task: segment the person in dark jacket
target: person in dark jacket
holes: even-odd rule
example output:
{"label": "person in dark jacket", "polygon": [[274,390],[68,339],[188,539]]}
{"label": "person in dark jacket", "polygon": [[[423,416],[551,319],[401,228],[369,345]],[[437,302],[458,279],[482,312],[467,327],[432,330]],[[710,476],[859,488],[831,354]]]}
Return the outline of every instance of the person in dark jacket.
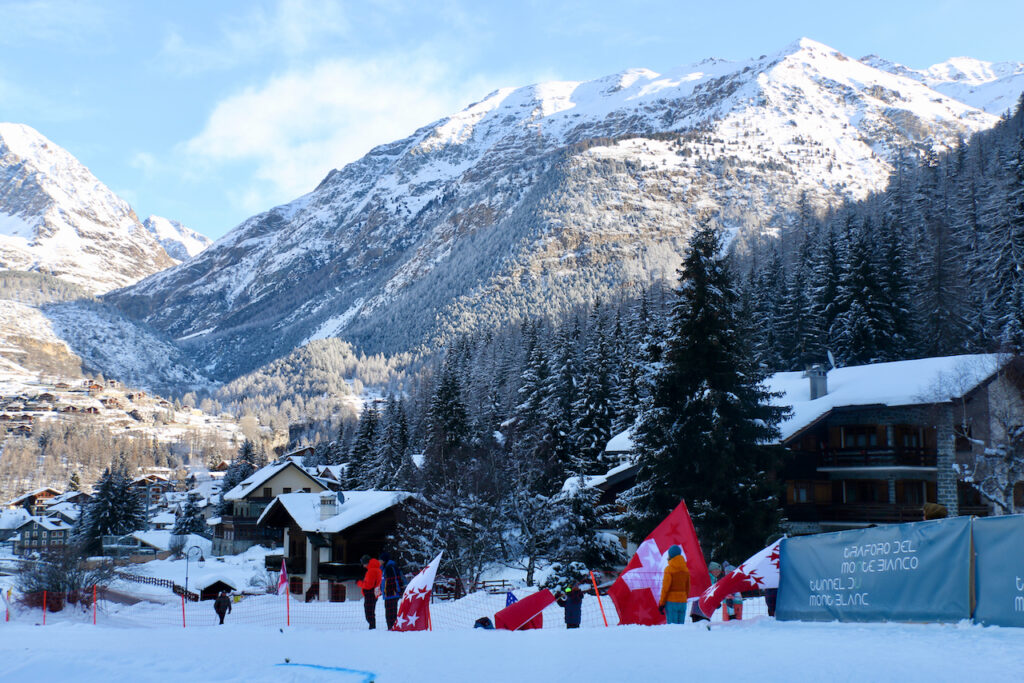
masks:
{"label": "person in dark jacket", "polygon": [[221,591],[214,602],[214,609],[219,618],[219,624],[223,625],[226,614],[231,612],[231,600],[224,591]]}
{"label": "person in dark jacket", "polygon": [[376,625],[375,608],[382,577],[380,563],[376,558],[372,558],[368,555],[364,555],[361,559],[361,564],[366,570],[364,578],[356,583],[362,591],[364,599],[364,614],[370,630],[374,630]]}
{"label": "person in dark jacket", "polygon": [[388,630],[393,630],[396,621],[400,599],[402,595],[403,579],[400,569],[387,551],[380,554],[380,563],[382,567],[382,574],[381,595],[384,601],[386,622]]}
{"label": "person in dark jacket", "polygon": [[558,604],[565,610],[565,619],[566,627],[570,629],[579,628],[582,620],[582,602],[585,595],[576,582],[570,587],[565,589],[556,600]]}

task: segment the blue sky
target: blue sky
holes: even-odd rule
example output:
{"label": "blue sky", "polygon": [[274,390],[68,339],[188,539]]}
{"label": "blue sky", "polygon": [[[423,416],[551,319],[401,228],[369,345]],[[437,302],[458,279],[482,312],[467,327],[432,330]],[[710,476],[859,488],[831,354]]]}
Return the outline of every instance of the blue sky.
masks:
{"label": "blue sky", "polygon": [[1024,61],[1024,3],[1016,0],[843,2],[692,1],[477,1],[180,0],[172,3],[153,0],[0,0],[0,120],[29,124],[76,156],[143,216],[153,213],[175,219],[216,238],[247,217],[311,190],[328,171],[360,157],[374,145],[397,139],[500,88],[556,79],[587,80],[634,67],[663,70],[712,56],[739,59],[773,52],[804,35],[856,58],[873,52],[917,69],[964,54],[991,61]]}

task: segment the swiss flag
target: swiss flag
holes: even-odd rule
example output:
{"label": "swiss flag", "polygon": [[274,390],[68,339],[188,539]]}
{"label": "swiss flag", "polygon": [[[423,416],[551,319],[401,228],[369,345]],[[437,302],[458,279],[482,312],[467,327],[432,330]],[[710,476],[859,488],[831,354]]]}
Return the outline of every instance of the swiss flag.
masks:
{"label": "swiss flag", "polygon": [[430,626],[430,603],[435,576],[443,553],[443,550],[431,563],[410,580],[404,591],[399,607],[394,631],[409,631],[428,630]]}
{"label": "swiss flag", "polygon": [[778,587],[780,574],[779,553],[781,539],[757,553],[702,593],[699,600],[699,606],[702,613],[710,616],[730,594],[738,592],[751,591]]}
{"label": "swiss flag", "polygon": [[286,593],[288,589],[288,577],[285,559],[282,557],[282,563],[277,590],[278,595]]}
{"label": "swiss flag", "polygon": [[643,542],[608,592],[617,610],[620,624],[658,625],[666,623],[665,617],[658,609],[664,571],[668,561],[667,552],[672,545],[680,545],[691,576],[690,594],[694,599],[710,586],[710,579],[693,524],[684,501],[679,504]]}

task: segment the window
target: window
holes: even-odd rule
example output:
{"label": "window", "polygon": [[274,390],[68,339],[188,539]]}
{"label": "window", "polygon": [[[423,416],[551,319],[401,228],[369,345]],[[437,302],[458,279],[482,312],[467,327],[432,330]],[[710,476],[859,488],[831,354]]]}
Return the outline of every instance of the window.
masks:
{"label": "window", "polygon": [[301,490],[306,493],[310,493],[311,492],[311,488],[309,487],[305,487]]}
{"label": "window", "polygon": [[843,447],[849,449],[864,449],[870,447],[876,447],[878,444],[878,437],[877,430],[873,427],[847,427],[842,431],[844,432]]}
{"label": "window", "polygon": [[805,503],[809,503],[813,502],[813,485],[809,482],[801,482],[793,482],[793,502],[798,504]]}
{"label": "window", "polygon": [[286,494],[293,492],[291,491],[293,490],[289,487],[284,487],[283,489],[283,493]]}
{"label": "window", "polygon": [[263,497],[265,498],[269,498],[273,497],[272,494],[272,488],[270,487],[264,487],[263,490]]}

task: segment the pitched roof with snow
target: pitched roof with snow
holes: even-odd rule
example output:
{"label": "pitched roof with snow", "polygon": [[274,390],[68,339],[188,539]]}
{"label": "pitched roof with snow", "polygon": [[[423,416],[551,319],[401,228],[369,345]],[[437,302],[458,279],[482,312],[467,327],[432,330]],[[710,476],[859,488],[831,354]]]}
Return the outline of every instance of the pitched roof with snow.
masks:
{"label": "pitched roof with snow", "polygon": [[254,491],[259,488],[270,479],[289,467],[293,467],[319,485],[324,486],[321,482],[303,468],[291,461],[279,461],[262,467],[223,495],[223,499],[229,501],[244,499]]}
{"label": "pitched roof with snow", "polygon": [[28,511],[22,508],[8,510],[0,510],[0,530],[8,530],[20,528],[26,522],[31,520],[31,516],[29,515]]}
{"label": "pitched roof with snow", "polygon": [[881,363],[832,369],[827,376],[827,393],[815,400],[810,400],[810,380],[801,372],[784,372],[771,375],[766,382],[767,388],[782,395],[772,400],[773,404],[792,407],[792,415],[780,424],[781,440],[785,441],[839,407],[875,405],[898,406],[921,405],[946,402],[965,395],[995,373],[1008,358],[991,354],[977,354]]}
{"label": "pitched roof with snow", "polygon": [[13,507],[20,505],[28,500],[28,499],[48,491],[52,492],[55,496],[62,494],[59,490],[49,487],[42,487],[26,493],[5,503],[6,506]]}
{"label": "pitched roof with snow", "polygon": [[279,495],[263,512],[256,524],[262,524],[272,510],[282,508],[304,532],[337,533],[407,500],[415,496],[411,492],[401,491],[345,491],[344,502],[336,507],[336,514],[321,520],[320,500],[323,493],[292,493]]}
{"label": "pitched roof with snow", "polygon": [[611,453],[620,452],[628,452],[632,451],[634,447],[634,443],[632,438],[631,429],[628,429],[614,436],[606,445],[605,452]]}

